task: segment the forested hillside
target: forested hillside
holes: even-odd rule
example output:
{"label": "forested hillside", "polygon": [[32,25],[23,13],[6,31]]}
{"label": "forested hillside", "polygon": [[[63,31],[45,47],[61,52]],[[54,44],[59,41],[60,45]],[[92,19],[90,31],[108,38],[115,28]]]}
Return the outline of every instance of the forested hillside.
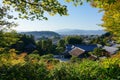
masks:
{"label": "forested hillside", "polygon": [[57,33],[52,31],[32,31],[30,32],[20,32],[20,34],[32,35],[36,37],[36,36],[43,37],[43,36],[46,37],[54,37],[54,36],[58,37],[61,36]]}
{"label": "forested hillside", "polygon": [[36,38],[35,39],[43,38],[41,37],[50,38],[59,37],[61,36],[57,33],[52,31],[32,31],[30,32],[20,32],[20,34],[32,35]]}

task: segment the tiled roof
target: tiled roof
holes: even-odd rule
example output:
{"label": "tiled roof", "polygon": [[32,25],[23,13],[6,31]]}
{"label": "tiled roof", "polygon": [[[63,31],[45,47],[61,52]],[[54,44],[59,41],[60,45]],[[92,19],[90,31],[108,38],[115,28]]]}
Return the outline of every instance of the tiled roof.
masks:
{"label": "tiled roof", "polygon": [[76,47],[77,47],[89,52],[89,51],[93,51],[95,47],[96,49],[97,47],[97,45],[82,45],[84,44],[79,45],[75,44],[77,45],[66,45],[66,51],[68,51],[68,52],[75,48]]}
{"label": "tiled roof", "polygon": [[117,53],[115,52],[119,49],[118,48],[106,46],[104,46],[103,49],[104,49],[108,52],[112,54]]}
{"label": "tiled roof", "polygon": [[69,55],[78,56],[85,52],[86,51],[80,48],[76,47],[69,52],[71,54]]}
{"label": "tiled roof", "polygon": [[68,51],[68,52],[72,50],[73,49],[72,46],[74,45],[66,45],[66,51]]}
{"label": "tiled roof", "polygon": [[95,47],[96,49],[97,47],[97,45],[75,45],[75,46],[85,50],[85,51],[89,51],[87,52],[92,51],[93,51]]}
{"label": "tiled roof", "polygon": [[28,44],[25,48],[36,48],[36,46],[31,43],[32,44]]}

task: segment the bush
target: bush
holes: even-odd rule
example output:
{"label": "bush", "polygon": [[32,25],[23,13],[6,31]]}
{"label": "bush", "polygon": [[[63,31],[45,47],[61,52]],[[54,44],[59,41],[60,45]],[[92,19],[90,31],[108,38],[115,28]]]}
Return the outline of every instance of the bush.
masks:
{"label": "bush", "polygon": [[65,64],[60,64],[58,65],[51,71],[49,76],[51,80],[79,80],[79,76],[78,78],[79,75],[78,70],[77,72],[75,65],[73,68],[73,65],[69,64],[67,64],[63,63]]}
{"label": "bush", "polygon": [[[36,54],[31,54],[26,56],[26,57],[13,53],[9,54],[10,53],[6,54],[0,54],[0,80],[110,80],[114,79],[116,80],[120,80],[120,60],[117,56],[117,55],[111,58],[106,59],[99,61],[92,61],[85,59],[84,59],[79,62],[74,62],[75,59],[76,60],[78,59],[73,57],[73,62],[60,62],[52,57],[52,55],[46,55],[42,56],[42,61],[40,56]],[[28,60],[24,60],[26,59],[27,56],[28,58]],[[44,62],[45,59],[48,62]]]}
{"label": "bush", "polygon": [[2,54],[6,52],[5,49],[6,48],[0,48],[0,54]]}
{"label": "bush", "polygon": [[98,64],[93,64],[96,62],[90,61],[86,61],[88,62],[84,61],[86,62],[85,65],[83,61],[81,64],[75,63],[74,64],[68,63],[63,63],[56,66],[50,73],[51,74],[50,77],[54,80],[92,80],[96,78],[97,80],[97,71],[99,67],[98,68]]}
{"label": "bush", "polygon": [[34,54],[39,54],[39,51],[37,50],[35,50],[31,53]]}
{"label": "bush", "polygon": [[70,62],[74,63],[78,62],[77,63],[81,61],[81,59],[75,56],[72,56],[70,60]]}
{"label": "bush", "polygon": [[53,58],[53,54],[49,54],[41,56],[41,59],[52,59]]}
{"label": "bush", "polygon": [[36,64],[31,63],[27,63],[23,65],[20,65],[20,64],[9,67],[10,66],[4,66],[0,67],[0,80],[45,80],[47,77],[48,72],[45,66],[41,64],[37,64],[35,63]]}
{"label": "bush", "polygon": [[25,59],[25,60],[29,62],[34,61],[38,62],[40,59],[41,58],[39,54],[30,54],[26,56]]}

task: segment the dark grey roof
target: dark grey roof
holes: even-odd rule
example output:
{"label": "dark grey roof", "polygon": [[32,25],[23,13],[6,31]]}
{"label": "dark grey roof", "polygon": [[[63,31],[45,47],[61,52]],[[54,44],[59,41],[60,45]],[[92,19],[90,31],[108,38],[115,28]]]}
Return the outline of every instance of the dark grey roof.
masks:
{"label": "dark grey roof", "polygon": [[93,51],[95,47],[96,49],[97,47],[97,45],[75,45],[75,46],[85,50],[86,51]]}
{"label": "dark grey roof", "polygon": [[74,48],[71,47],[74,45],[66,45],[66,51],[70,51]]}
{"label": "dark grey roof", "polygon": [[77,45],[66,45],[66,51],[68,51],[68,52],[75,48],[76,47],[77,47],[89,52],[89,51],[93,51],[95,47],[96,49],[97,47],[97,45],[88,45],[80,44],[82,45],[75,44]]}
{"label": "dark grey roof", "polygon": [[28,44],[25,48],[36,48],[36,46],[32,44]]}

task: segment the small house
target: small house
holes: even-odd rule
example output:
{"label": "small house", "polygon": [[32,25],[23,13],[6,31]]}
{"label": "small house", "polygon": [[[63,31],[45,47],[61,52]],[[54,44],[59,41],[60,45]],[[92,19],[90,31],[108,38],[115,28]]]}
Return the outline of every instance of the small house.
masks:
{"label": "small house", "polygon": [[80,54],[82,58],[83,54],[84,52],[85,54],[85,50],[78,47],[76,47],[70,51],[69,52],[70,55],[78,57],[79,56],[80,58]]}
{"label": "small house", "polygon": [[35,50],[36,48],[36,46],[35,45],[31,43],[32,44],[28,44],[25,48],[26,52],[31,52]]}
{"label": "small house", "polygon": [[82,58],[88,57],[91,56],[87,53],[93,51],[96,47],[97,49],[97,45],[86,45],[82,44],[80,45],[76,44],[78,45],[66,45],[66,50],[64,54],[66,55],[66,54],[79,57]]}
{"label": "small house", "polygon": [[102,48],[106,51],[111,55],[115,54],[119,49],[120,48],[113,47],[105,46]]}

